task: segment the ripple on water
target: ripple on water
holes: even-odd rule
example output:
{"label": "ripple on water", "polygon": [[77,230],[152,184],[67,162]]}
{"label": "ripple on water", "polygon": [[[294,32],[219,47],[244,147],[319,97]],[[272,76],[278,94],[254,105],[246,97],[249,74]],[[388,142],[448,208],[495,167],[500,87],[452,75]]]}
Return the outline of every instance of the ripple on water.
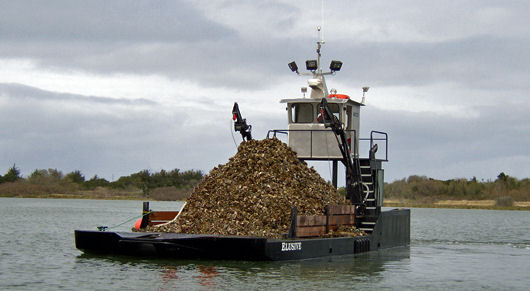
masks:
{"label": "ripple on water", "polygon": [[[17,289],[30,290],[46,289],[57,290],[90,290],[155,289],[162,290],[185,289],[263,289],[328,289],[476,289],[485,288],[507,290],[520,289],[525,291],[530,284],[527,272],[530,267],[529,212],[499,211],[492,212],[482,211],[434,209],[412,209],[410,247],[387,250],[358,255],[292,262],[251,262],[144,259],[125,257],[91,256],[83,254],[74,247],[73,229],[93,229],[97,225],[116,225],[131,217],[138,216],[142,206],[141,201],[131,201],[12,199],[0,198],[0,211],[5,219],[0,237],[0,289],[7,290]],[[157,202],[153,209],[176,209],[174,202]],[[125,225],[120,230],[128,230],[129,226]]]}

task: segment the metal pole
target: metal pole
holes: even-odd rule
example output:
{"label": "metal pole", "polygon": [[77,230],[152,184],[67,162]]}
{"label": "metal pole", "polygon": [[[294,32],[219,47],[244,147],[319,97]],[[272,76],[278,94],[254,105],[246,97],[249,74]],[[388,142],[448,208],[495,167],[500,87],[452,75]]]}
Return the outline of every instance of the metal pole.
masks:
{"label": "metal pole", "polygon": [[140,228],[146,228],[148,225],[149,219],[148,215],[145,215],[150,212],[149,207],[149,202],[143,202],[142,219]]}
{"label": "metal pole", "polygon": [[338,166],[338,162],[337,160],[333,160],[332,163],[332,183],[335,188],[337,188],[337,178]]}

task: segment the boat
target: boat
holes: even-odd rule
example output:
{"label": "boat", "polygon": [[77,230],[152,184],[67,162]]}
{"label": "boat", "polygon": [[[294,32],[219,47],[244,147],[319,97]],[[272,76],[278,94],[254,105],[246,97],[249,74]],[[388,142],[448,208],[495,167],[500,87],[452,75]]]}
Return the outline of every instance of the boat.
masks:
{"label": "boat", "polygon": [[[308,85],[311,89],[310,96],[306,97],[307,87],[301,87],[302,97],[280,100],[286,104],[288,129],[271,129],[267,134],[267,138],[282,136],[302,161],[326,161],[332,163],[332,184],[337,188],[338,162],[344,165],[346,179],[345,188],[348,205],[327,205],[325,215],[308,216],[298,215],[296,207],[292,207],[290,230],[281,238],[154,232],[119,232],[107,231],[103,226],[98,230],[75,230],[75,244],[78,249],[86,253],[184,259],[211,259],[268,261],[295,260],[360,253],[401,246],[407,246],[410,242],[410,209],[383,210],[384,190],[384,171],[382,164],[388,161],[388,133],[372,130],[368,138],[359,137],[360,110],[365,104],[365,97],[368,87],[363,87],[362,102],[355,101],[345,94],[338,94],[334,88],[328,91],[325,76],[337,74],[342,68],[342,61],[332,60],[328,72],[323,72],[321,65],[321,48],[325,41],[319,40],[317,44],[317,59],[305,61],[307,72],[301,72],[294,61],[288,64],[292,72],[302,76],[309,76]],[[171,221],[178,216],[179,211],[151,211],[148,201],[143,203],[142,216],[135,227],[139,229]],[[252,140],[251,127],[242,116],[237,102],[233,108],[234,129],[241,134],[243,140]],[[341,226],[352,226],[365,235],[352,235],[348,233],[328,235]],[[360,155],[362,142],[368,150],[365,157]]]}

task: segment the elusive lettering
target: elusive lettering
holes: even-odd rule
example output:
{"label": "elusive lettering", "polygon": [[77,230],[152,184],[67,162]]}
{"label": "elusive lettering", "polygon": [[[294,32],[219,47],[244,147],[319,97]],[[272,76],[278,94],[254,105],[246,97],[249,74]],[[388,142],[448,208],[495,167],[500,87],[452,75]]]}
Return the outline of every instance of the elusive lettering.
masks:
{"label": "elusive lettering", "polygon": [[301,250],[302,248],[301,246],[301,242],[285,243],[284,241],[282,244],[281,251],[294,251]]}

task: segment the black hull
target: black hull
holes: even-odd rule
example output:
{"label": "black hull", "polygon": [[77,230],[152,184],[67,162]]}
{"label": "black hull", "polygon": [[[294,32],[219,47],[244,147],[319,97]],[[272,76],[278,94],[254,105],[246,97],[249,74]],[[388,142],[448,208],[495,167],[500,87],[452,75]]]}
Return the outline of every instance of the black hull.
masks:
{"label": "black hull", "polygon": [[345,255],[399,246],[404,246],[410,244],[410,210],[394,210],[382,212],[371,235],[360,237],[315,238],[307,239],[272,239],[253,237],[202,235],[197,235],[170,233],[111,232],[75,230],[75,239],[76,247],[86,253],[117,255],[187,259],[217,259],[240,260],[293,260],[313,258],[335,255]]}

